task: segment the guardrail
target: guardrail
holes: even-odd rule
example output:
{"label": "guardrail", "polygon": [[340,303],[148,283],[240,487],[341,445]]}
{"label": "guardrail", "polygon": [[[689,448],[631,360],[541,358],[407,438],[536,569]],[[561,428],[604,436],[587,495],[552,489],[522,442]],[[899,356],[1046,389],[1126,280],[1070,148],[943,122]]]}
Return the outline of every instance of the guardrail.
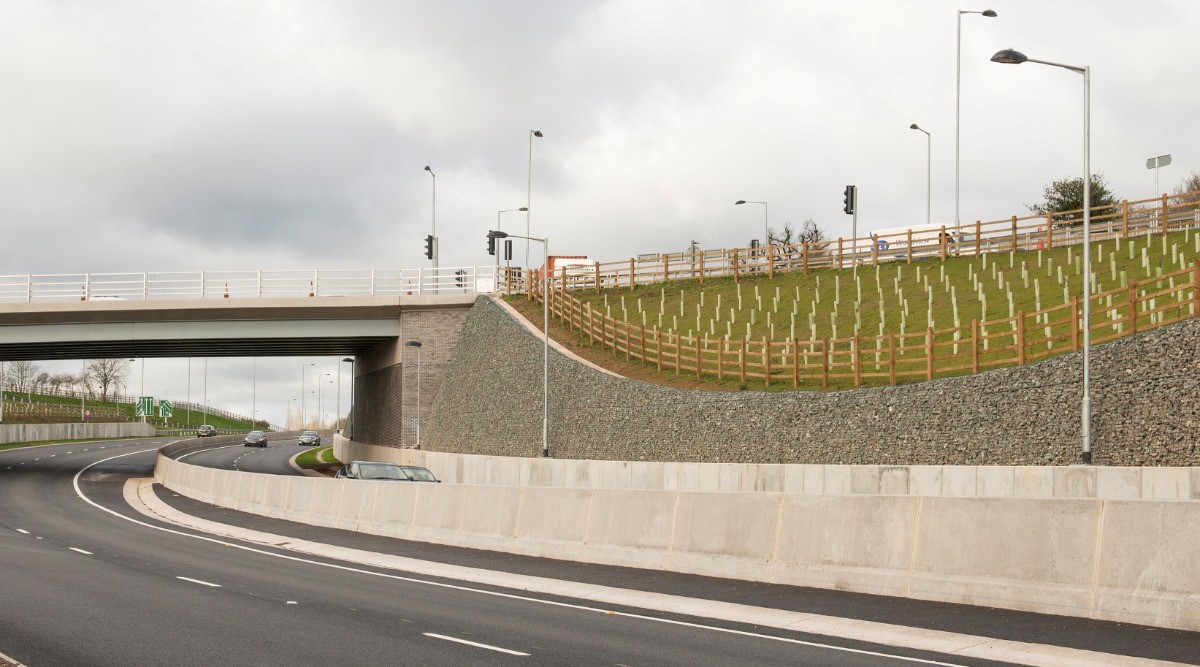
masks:
{"label": "guardrail", "polygon": [[0,302],[143,300],[304,297],[350,297],[486,293],[496,291],[497,266],[469,266],[431,269],[220,271],[26,275],[0,276]]}

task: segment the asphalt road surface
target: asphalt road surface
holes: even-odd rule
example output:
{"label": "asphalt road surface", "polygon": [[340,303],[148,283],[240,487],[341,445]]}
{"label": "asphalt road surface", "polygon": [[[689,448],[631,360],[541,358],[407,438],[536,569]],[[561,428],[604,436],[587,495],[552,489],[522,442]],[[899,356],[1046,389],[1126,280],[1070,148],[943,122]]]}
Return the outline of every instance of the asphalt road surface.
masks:
{"label": "asphalt road surface", "polygon": [[239,444],[219,446],[190,453],[179,457],[190,464],[221,469],[273,474],[292,475],[298,473],[287,463],[291,457],[310,448],[298,446],[296,438],[269,441],[266,448],[250,447]]}
{"label": "asphalt road surface", "polygon": [[[127,478],[150,477],[159,439],[113,443],[70,444],[0,451],[0,653],[31,667],[58,665],[536,664],[541,665],[990,665],[994,662],[630,608],[596,608],[580,600],[543,596],[344,564],[208,537],[144,517],[127,506],[121,492]],[[344,540],[390,553],[422,553],[447,561],[464,560],[576,577],[619,578],[631,588],[661,586],[676,594],[686,591],[738,600],[749,588],[780,601],[780,607],[810,604],[862,608],[867,616],[947,617],[930,623],[961,624],[964,614],[977,630],[998,624],[1036,634],[1046,622],[1064,629],[1062,643],[1108,652],[1123,642],[1133,654],[1179,661],[1200,645],[1196,634],[1013,613],[778,587],[552,562],[397,541],[246,516],[179,498],[160,488],[158,494],[173,505],[223,520],[334,543]],[[240,446],[207,455],[233,457],[240,469],[275,468],[299,448],[279,444],[245,457]],[[1096,633],[1106,639],[1071,639],[1071,634]]]}

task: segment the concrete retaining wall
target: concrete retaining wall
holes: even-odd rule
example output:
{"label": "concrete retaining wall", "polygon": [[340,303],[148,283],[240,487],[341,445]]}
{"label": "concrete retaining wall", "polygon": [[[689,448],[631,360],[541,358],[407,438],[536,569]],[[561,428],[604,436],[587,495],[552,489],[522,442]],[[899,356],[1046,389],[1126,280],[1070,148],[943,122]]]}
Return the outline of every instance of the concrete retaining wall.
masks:
{"label": "concrete retaining wall", "polygon": [[85,423],[47,424],[10,424],[0,425],[0,444],[62,440],[74,440],[131,437],[153,437],[156,432],[152,425],[136,422],[134,423]]}
{"label": "concrete retaining wall", "polygon": [[1200,531],[1184,529],[1200,524],[1200,502],[1066,498],[1023,498],[739,492],[371,482],[264,475],[199,467],[158,456],[155,479],[173,491],[217,505],[277,518],[400,538],[569,560],[963,603],[1196,630],[1200,626]]}
{"label": "concrete retaining wall", "polygon": [[334,439],[334,454],[341,460],[379,460],[427,467],[444,482],[487,485],[710,492],[760,492],[817,495],[909,495],[934,496],[1188,500],[1200,500],[1200,468],[1170,467],[1043,466],[912,466],[663,462],[575,460],[468,455],[367,445],[339,437]]}
{"label": "concrete retaining wall", "polygon": [[[1081,353],[1066,354],[1021,367],[897,386],[836,391],[713,391],[680,389],[612,376],[553,348],[550,352],[549,447],[555,458],[630,461],[902,465],[1068,465],[1080,461]],[[1096,346],[1091,354],[1094,462],[1114,466],[1200,466],[1200,318]],[[423,429],[422,450],[509,456],[535,456],[542,449],[543,343],[502,304],[480,296],[463,327],[457,350]],[[367,439],[376,444],[411,445],[411,441]]]}

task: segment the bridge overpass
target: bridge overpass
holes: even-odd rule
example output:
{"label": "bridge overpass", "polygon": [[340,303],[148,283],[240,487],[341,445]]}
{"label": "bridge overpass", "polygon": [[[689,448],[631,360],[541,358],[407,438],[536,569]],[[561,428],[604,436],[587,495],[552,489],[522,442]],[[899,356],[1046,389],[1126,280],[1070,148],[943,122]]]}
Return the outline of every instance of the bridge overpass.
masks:
{"label": "bridge overpass", "polygon": [[[142,357],[355,356],[355,431],[369,441],[409,443],[417,415],[425,413],[435,397],[468,311],[479,293],[492,291],[496,283],[495,266],[438,269],[339,271],[274,271],[0,276],[0,361]],[[422,340],[421,399],[418,406],[415,369],[405,373],[405,340]]]}

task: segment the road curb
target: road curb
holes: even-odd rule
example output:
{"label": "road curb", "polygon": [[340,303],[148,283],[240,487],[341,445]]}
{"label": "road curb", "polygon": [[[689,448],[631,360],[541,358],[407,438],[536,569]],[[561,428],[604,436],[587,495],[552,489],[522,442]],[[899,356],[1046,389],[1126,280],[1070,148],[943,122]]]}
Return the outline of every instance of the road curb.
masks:
{"label": "road curb", "polygon": [[316,477],[327,477],[327,476],[312,470],[306,469],[299,466],[296,461],[299,456],[309,450],[305,449],[297,453],[288,459],[288,465],[299,474],[302,475]]}

